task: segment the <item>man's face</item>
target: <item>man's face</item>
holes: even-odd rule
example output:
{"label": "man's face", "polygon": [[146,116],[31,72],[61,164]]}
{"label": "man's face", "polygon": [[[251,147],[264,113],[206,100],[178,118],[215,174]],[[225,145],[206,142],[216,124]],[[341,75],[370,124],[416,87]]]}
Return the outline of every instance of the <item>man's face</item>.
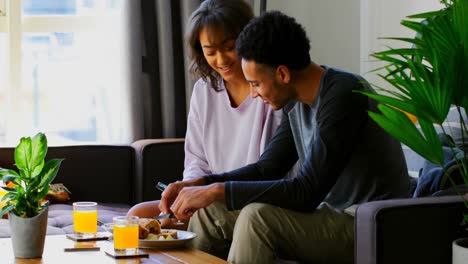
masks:
{"label": "man's face", "polygon": [[273,109],[276,110],[280,109],[288,103],[289,99],[289,93],[288,88],[281,78],[278,75],[276,69],[271,69],[264,65],[258,64],[251,60],[242,59],[242,68],[244,75],[246,79],[249,83],[251,88],[251,94],[253,98],[260,96],[265,104],[270,104]]}

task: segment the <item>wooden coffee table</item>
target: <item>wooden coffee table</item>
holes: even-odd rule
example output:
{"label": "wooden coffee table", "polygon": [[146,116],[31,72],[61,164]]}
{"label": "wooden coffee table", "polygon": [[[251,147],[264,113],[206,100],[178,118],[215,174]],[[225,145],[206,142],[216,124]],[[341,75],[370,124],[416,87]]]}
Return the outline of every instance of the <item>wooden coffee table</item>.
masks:
{"label": "wooden coffee table", "polygon": [[[70,264],[119,263],[132,264],[141,263],[176,264],[187,263],[202,264],[209,263],[216,264],[229,263],[210,254],[194,249],[187,248],[167,249],[140,249],[149,254],[149,258],[138,258],[116,259],[105,254],[105,250],[114,248],[112,242],[106,241],[95,241],[96,246],[100,247],[100,251],[87,251],[65,252],[64,248],[73,248],[76,242],[66,238],[65,234],[46,236],[44,251],[42,258],[32,259],[25,259],[15,258],[12,247],[11,238],[0,238],[0,263],[5,264],[54,264],[59,263]],[[89,242],[79,242],[82,243],[91,243]]]}

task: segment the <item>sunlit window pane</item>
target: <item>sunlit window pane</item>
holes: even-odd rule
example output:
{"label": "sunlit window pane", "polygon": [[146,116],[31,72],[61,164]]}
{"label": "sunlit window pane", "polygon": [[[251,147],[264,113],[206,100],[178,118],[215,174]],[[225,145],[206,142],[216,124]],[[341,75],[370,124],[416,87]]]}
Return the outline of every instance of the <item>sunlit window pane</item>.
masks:
{"label": "sunlit window pane", "polygon": [[23,14],[28,15],[60,14],[75,15],[76,13],[76,0],[43,0],[39,1],[35,0],[23,0]]}
{"label": "sunlit window pane", "polygon": [[108,10],[117,8],[122,0],[23,0],[23,15],[89,15],[94,14],[103,10],[104,9]]}
{"label": "sunlit window pane", "polygon": [[[33,27],[24,25],[31,22],[28,17],[22,20],[14,19],[9,20],[15,32],[0,33],[0,146],[15,146],[21,136],[32,136],[40,131],[47,134],[49,145],[66,145],[96,143],[118,142],[122,122],[122,114],[119,110],[126,95],[126,75],[123,71],[126,58],[123,0],[23,0],[19,2],[25,16],[42,16],[36,19],[40,22]],[[58,21],[63,22],[60,32],[56,32],[52,25]],[[82,16],[76,20],[63,17],[56,20],[55,16]],[[93,21],[93,27],[85,26]]]}
{"label": "sunlit window pane", "polygon": [[22,122],[16,122],[24,127],[17,128],[24,134],[30,131],[40,131],[47,132],[49,138],[56,144],[70,144],[78,142],[97,142],[97,118],[101,122],[110,117],[110,101],[114,100],[119,94],[107,94],[109,89],[116,86],[111,80],[114,76],[118,75],[115,58],[118,53],[102,34],[53,32],[40,34],[25,34],[23,38],[22,57],[23,61],[21,99],[21,105],[15,110],[20,111]]}
{"label": "sunlit window pane", "polygon": [[7,73],[7,51],[6,46],[7,48],[7,42],[6,33],[0,33],[0,92],[4,91],[6,89],[6,85],[7,79],[6,81]]}
{"label": "sunlit window pane", "polygon": [[98,88],[93,85],[89,70],[93,64],[86,52],[86,41],[91,39],[84,34],[63,33],[26,34],[23,38],[22,57],[23,68],[22,72],[23,80],[21,92],[22,100],[22,106],[19,108],[24,127],[19,129],[26,131],[38,130],[47,131],[49,135],[66,139],[89,141],[96,141],[95,110],[95,96],[93,88]]}
{"label": "sunlit window pane", "polygon": [[7,74],[7,58],[6,43],[7,45],[6,38],[6,33],[0,33],[0,143],[5,141],[5,131],[7,112]]}

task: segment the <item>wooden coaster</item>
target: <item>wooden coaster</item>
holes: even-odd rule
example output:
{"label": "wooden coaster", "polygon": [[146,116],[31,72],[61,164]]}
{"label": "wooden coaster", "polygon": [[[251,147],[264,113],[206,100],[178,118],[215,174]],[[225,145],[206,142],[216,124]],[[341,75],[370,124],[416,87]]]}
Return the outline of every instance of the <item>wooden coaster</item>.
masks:
{"label": "wooden coaster", "polygon": [[64,251],[67,252],[71,252],[88,251],[100,251],[100,247],[74,247],[70,248],[64,248]]}
{"label": "wooden coaster", "polygon": [[86,251],[100,251],[100,246],[99,248],[96,244],[96,241],[86,241],[84,242],[75,242],[74,241],[73,246],[64,248],[64,251],[67,252]]}
{"label": "wooden coaster", "polygon": [[119,252],[115,252],[114,249],[109,249],[111,250],[105,250],[105,252],[107,255],[117,259],[122,258],[134,258],[141,257],[148,258],[149,256],[149,254],[144,252],[140,250],[137,250],[136,253]]}
{"label": "wooden coaster", "polygon": [[66,237],[71,240],[79,242],[82,241],[92,241],[103,240],[107,240],[111,237],[110,236],[103,233],[97,233],[95,237],[78,237],[74,234],[67,234]]}

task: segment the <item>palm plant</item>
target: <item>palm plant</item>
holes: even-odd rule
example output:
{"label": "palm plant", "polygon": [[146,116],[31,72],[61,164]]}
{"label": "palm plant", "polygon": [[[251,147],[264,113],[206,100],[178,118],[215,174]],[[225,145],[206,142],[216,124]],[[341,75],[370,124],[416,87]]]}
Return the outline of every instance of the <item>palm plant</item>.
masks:
{"label": "palm plant", "polygon": [[[468,89],[467,85],[468,73],[468,0],[441,0],[445,7],[440,10],[409,16],[407,20],[403,20],[401,24],[415,32],[416,38],[387,38],[408,43],[413,47],[409,48],[388,49],[371,55],[377,59],[386,63],[384,67],[376,70],[385,70],[380,76],[395,89],[376,88],[377,93],[364,93],[368,96],[378,101],[380,113],[370,112],[370,117],[390,134],[424,158],[429,161],[443,167],[444,163],[444,154],[441,142],[435,128],[439,126],[444,136],[448,138],[452,133],[452,129],[445,129],[443,124],[452,106],[456,107],[461,125],[461,141],[464,146],[468,138],[468,129],[463,117],[468,108]],[[458,155],[456,160],[465,185],[468,186],[468,165],[465,157]],[[403,111],[412,114],[418,118],[420,129],[414,124]],[[453,143],[450,147],[454,153],[456,147]],[[464,201],[468,209],[467,196]],[[468,223],[468,214],[464,218]]]}

